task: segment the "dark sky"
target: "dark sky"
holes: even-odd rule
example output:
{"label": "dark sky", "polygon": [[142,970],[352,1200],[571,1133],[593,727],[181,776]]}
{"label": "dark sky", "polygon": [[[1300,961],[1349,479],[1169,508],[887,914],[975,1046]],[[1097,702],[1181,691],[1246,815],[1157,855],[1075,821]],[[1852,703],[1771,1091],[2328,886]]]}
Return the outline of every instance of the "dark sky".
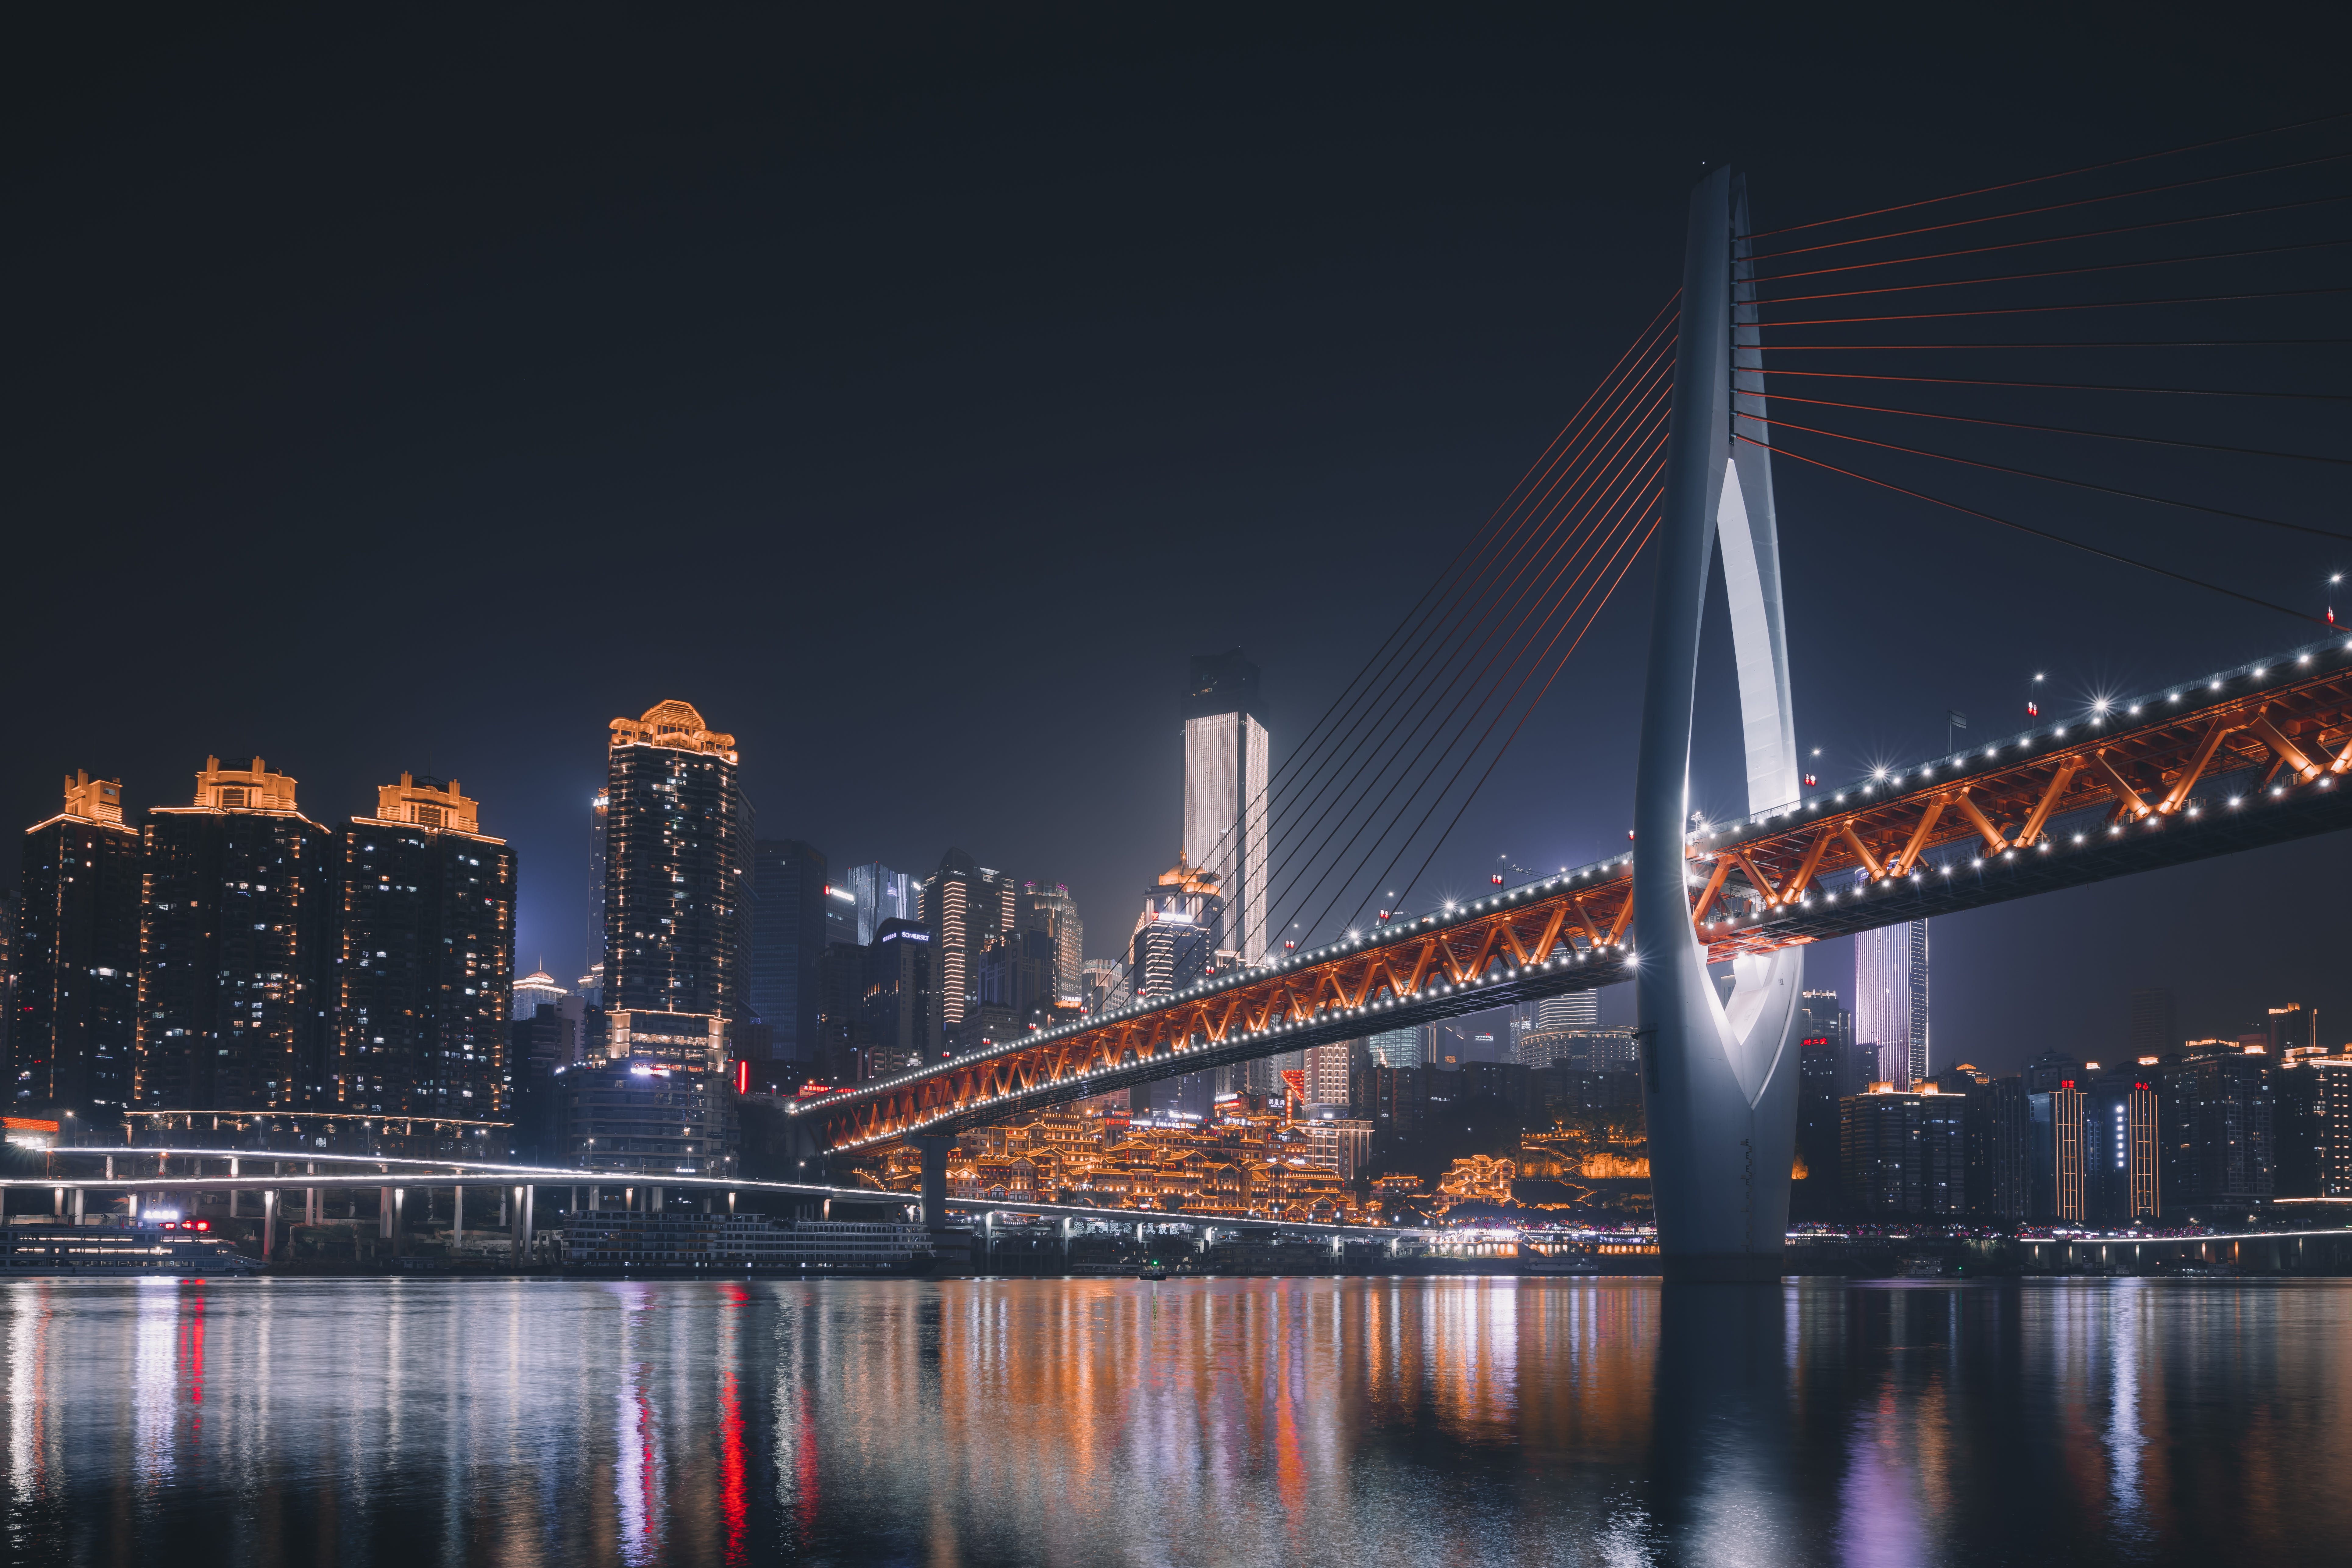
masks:
{"label": "dark sky", "polygon": [[[1069,883],[1100,955],[1118,951],[1143,886],[1178,848],[1178,689],[1190,655],[1240,644],[1263,664],[1277,753],[1318,713],[1678,282],[1684,200],[1706,162],[1741,166],[1768,227],[2039,174],[2343,110],[2342,37],[2325,10],[2140,6],[1941,13],[1916,31],[1882,6],[1819,20],[1743,9],[1641,30],[1550,9],[1423,14],[871,9],[855,25],[729,8],[199,15],[12,18],[5,60],[5,675],[14,740],[0,783],[19,822],[54,811],[61,772],[119,773],[134,806],[183,801],[206,752],[290,770],[313,816],[361,813],[402,769],[458,778],[522,863],[520,960],[575,973],[587,906],[585,815],[610,719],[677,696],[740,738],[761,833],[922,872],[951,844],[1022,877]],[[2154,685],[2305,639],[2307,626],[1781,466],[1780,500],[1801,734],[1835,774],[1941,748],[1944,710],[1969,709],[1985,736],[2019,727],[2025,675],[2044,668],[2063,698]],[[2010,1066],[2048,1047],[2116,1049],[2131,985],[2170,983],[2199,1033],[2292,997],[2352,1026],[2343,901],[2352,846],[2327,839],[1938,922],[1935,1058]],[[1433,868],[1433,892],[1479,887],[1498,852],[1531,868],[1582,862],[1623,844],[1648,583],[1639,569]],[[2336,547],[2206,522],[2081,518],[2084,531],[2310,611]],[[2230,469],[2210,493],[2347,524],[2307,474]],[[2346,453],[2342,415],[2322,406],[2262,416],[2268,444]],[[2340,306],[2321,301],[2224,330],[2343,331]],[[2238,373],[2304,384],[2342,364],[2338,347]],[[1735,810],[1725,745],[1702,748],[1700,797]],[[2342,163],[2286,176],[2304,197],[2345,188]],[[1843,942],[1818,950],[1815,983],[1852,984]],[[1729,736],[1727,663],[1708,721]]]}

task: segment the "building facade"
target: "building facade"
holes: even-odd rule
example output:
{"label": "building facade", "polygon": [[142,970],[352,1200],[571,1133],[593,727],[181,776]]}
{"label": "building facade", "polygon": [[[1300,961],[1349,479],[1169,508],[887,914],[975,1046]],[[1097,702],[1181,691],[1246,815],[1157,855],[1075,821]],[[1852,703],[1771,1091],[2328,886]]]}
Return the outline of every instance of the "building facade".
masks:
{"label": "building facade", "polygon": [[893,918],[883,922],[866,951],[861,1012],[865,1038],[865,1077],[893,1077],[939,1055],[942,1047],[941,1011],[938,983],[938,939],[928,925]]}
{"label": "building facade", "polygon": [[341,1112],[503,1121],[510,1110],[507,1056],[514,996],[515,857],[506,841],[479,833],[478,806],[457,784],[403,773],[398,784],[382,787],[375,816],[353,818],[339,832],[331,1108]]}
{"label": "building facade", "polygon": [[1965,1102],[1961,1097],[1938,1094],[1931,1084],[1914,1093],[1883,1087],[1844,1099],[1841,1105],[1841,1169],[1847,1211],[1853,1218],[1954,1221],[1967,1213]]}
{"label": "building facade", "polygon": [[225,769],[208,757],[190,806],[152,808],[143,830],[145,877],[141,928],[136,1098],[142,1108],[211,1111],[307,1110],[327,1100],[329,1017],[334,995],[331,940],[336,883],[332,834],[297,810],[295,779],[268,771],[258,757],[248,769]]}
{"label": "building facade", "polygon": [[1904,1090],[1926,1080],[1930,1072],[1928,921],[1920,920],[1859,932],[1853,938],[1855,958],[1854,1026],[1856,1042],[1878,1051],[1877,1080],[1892,1082]]}
{"label": "building facade", "polygon": [[2273,1058],[2264,1049],[2212,1040],[2200,1043],[2161,1062],[2142,1067],[2139,1073],[2158,1084],[2161,1095],[2162,1191],[2166,1203],[2189,1207],[2212,1206],[2233,1210],[2268,1200],[2278,1192]]}
{"label": "building facade", "polygon": [[935,971],[933,980],[942,1034],[958,1032],[979,1002],[978,987],[982,958],[992,940],[1016,924],[1017,898],[1010,879],[993,869],[979,866],[968,853],[951,847],[943,857],[938,870],[921,885],[921,920],[932,935]]}
{"label": "building facade", "polygon": [[699,1016],[726,1026],[745,1010],[750,813],[739,785],[740,759],[731,735],[712,731],[692,705],[674,700],[658,704],[637,720],[613,720],[608,752],[604,1005],[614,1017],[627,1011]]}
{"label": "building facade", "polygon": [[7,964],[0,965],[0,999],[8,1002],[10,1016],[0,1032],[9,1114],[60,1120],[69,1112],[87,1125],[112,1123],[131,1106],[134,1079],[143,848],[140,834],[123,821],[120,781],[90,780],[86,772],[66,780],[62,811],[26,831]]}
{"label": "building facade", "polygon": [[1184,737],[1184,810],[1181,860],[1214,879],[1223,894],[1229,940],[1215,945],[1234,948],[1245,964],[1263,963],[1271,937],[1267,879],[1269,746],[1263,718],[1260,669],[1238,648],[1194,658],[1181,708]]}
{"label": "building facade", "polygon": [[819,966],[827,939],[830,886],[826,858],[814,847],[798,839],[759,839],[755,846],[751,880],[754,896],[746,910],[752,925],[749,1009],[769,1026],[773,1058],[808,1066],[818,1058]]}

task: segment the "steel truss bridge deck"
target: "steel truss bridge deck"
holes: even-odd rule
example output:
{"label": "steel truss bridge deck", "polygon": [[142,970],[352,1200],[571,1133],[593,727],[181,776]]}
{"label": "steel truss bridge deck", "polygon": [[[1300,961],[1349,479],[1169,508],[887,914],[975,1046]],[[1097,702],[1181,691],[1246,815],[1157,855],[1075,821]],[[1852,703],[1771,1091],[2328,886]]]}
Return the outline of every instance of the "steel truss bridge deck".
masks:
{"label": "steel truss bridge deck", "polygon": [[[1806,799],[1748,821],[1695,832],[1686,842],[1695,927],[1715,962],[2352,827],[2352,643],[2328,642],[2096,709],[2086,716]],[[1630,855],[1204,983],[1183,993],[793,1107],[808,1144],[818,1152],[869,1149],[916,1134],[947,1134],[1147,1081],[1632,978]]]}

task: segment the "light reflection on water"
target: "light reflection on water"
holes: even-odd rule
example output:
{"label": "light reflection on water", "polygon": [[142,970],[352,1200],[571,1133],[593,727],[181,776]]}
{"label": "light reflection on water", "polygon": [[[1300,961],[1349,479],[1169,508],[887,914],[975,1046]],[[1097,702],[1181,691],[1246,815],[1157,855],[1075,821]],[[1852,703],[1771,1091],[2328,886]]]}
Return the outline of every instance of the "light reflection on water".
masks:
{"label": "light reflection on water", "polygon": [[1298,1280],[708,1283],[450,1280],[0,1282],[0,1387],[6,1398],[0,1510],[8,1561],[112,1563],[980,1563],[2186,1562],[2329,1556],[2352,1531],[2342,1492],[2352,1351],[2341,1346],[2352,1283],[2221,1281],[1684,1288],[1632,1280]]}

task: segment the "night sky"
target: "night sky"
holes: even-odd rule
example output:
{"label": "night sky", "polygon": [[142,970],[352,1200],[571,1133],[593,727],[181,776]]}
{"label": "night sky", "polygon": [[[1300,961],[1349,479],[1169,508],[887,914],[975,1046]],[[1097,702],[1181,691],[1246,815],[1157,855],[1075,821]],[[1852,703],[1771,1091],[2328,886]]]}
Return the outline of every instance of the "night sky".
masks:
{"label": "night sky", "polygon": [[[951,845],[1021,878],[1069,884],[1098,957],[1119,951],[1143,888],[1177,853],[1181,689],[1190,655],[1240,645],[1262,664],[1276,755],[1318,714],[1678,283],[1686,191],[1713,162],[1746,171],[1760,226],[1824,218],[2344,111],[2343,37],[2325,11],[2137,7],[1937,15],[1934,30],[1895,31],[1884,7],[1811,24],[1748,8],[1643,33],[1548,11],[1423,16],[888,9],[852,26],[725,9],[73,18],[10,21],[1,154],[6,212],[5,805],[26,825],[56,810],[61,773],[121,775],[132,806],[184,803],[206,752],[290,771],[314,818],[361,814],[403,769],[458,779],[521,863],[520,963],[577,973],[588,903],[586,813],[611,718],[680,697],[739,739],[761,832],[921,874]],[[2307,640],[2312,626],[1783,464],[1778,484],[1801,736],[1833,777],[1940,751],[1947,708],[1969,710],[1979,742],[2017,730],[2033,670],[2061,704],[2148,688]],[[2191,1033],[2221,1030],[2290,998],[2319,1006],[2324,1040],[2352,1038],[2346,900],[2352,845],[2335,837],[1938,921],[1935,937],[1935,1064],[2121,1048],[2129,987],[2171,984]],[[1580,863],[1623,847],[1650,582],[1639,567],[1432,868],[1431,895],[1481,888],[1498,852],[1532,869]],[[2351,546],[2182,516],[2149,520],[2044,494],[2036,521],[2315,615]],[[2107,453],[2095,471],[2349,531],[2340,471]],[[2237,443],[2352,456],[2341,404],[2139,415]],[[2134,359],[2149,384],[2336,386],[2344,347],[2246,359]],[[1727,637],[1716,636],[1697,795],[1737,812]],[[2351,337],[2340,301],[2315,296],[2165,331]],[[2343,271],[2343,250],[2318,249],[2232,275],[2268,289]],[[2343,162],[2281,174],[2263,199],[2315,201],[2352,185]],[[2320,204],[2256,246],[2347,234],[2345,208]],[[1851,986],[1849,943],[1817,949],[1811,983]],[[2167,285],[2128,274],[2082,282],[2075,299]],[[2342,127],[2291,142],[2306,158],[2352,147]]]}

